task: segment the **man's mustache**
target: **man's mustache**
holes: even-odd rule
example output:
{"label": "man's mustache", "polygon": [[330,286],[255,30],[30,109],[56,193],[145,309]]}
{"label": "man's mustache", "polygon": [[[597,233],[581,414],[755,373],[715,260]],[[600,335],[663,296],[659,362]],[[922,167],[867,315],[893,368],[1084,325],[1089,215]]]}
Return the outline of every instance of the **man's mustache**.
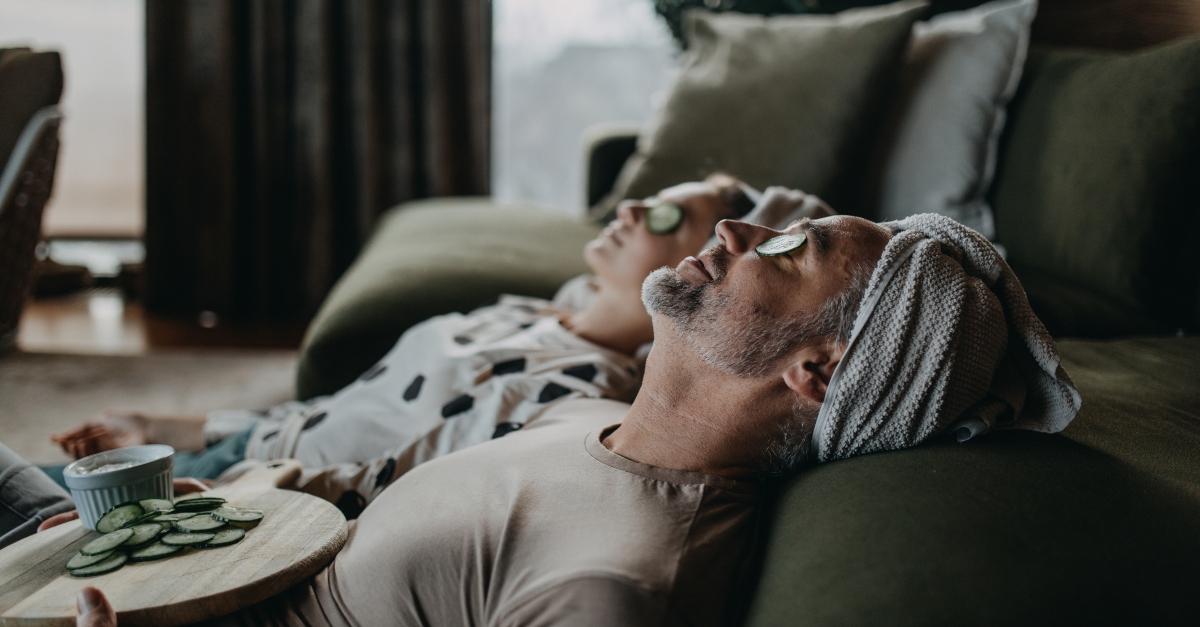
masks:
{"label": "man's mustache", "polygon": [[719,242],[701,252],[701,255],[709,254],[709,271],[713,279],[711,283],[718,283],[724,279],[729,267],[731,256],[722,243]]}

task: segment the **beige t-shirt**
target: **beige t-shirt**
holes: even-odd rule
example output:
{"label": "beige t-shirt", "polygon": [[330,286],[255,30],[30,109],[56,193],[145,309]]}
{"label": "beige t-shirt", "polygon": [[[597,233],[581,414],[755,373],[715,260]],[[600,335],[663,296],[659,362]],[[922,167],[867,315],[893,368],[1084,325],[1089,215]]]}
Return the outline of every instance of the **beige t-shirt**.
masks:
{"label": "beige t-shirt", "polygon": [[561,404],[528,429],[422,464],[391,485],[364,511],[334,563],[311,580],[236,617],[251,624],[330,625],[477,625],[498,626],[575,625],[717,625],[730,623],[740,614],[759,511],[760,484],[642,465],[610,452],[600,440],[624,417],[629,405],[606,400],[577,400]]}

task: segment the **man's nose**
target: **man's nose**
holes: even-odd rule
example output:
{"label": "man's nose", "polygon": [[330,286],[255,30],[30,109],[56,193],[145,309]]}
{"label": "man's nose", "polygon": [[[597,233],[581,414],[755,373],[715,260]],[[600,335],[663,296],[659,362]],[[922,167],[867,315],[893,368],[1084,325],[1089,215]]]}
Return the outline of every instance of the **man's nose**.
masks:
{"label": "man's nose", "polygon": [[744,222],[726,219],[719,222],[716,227],[716,231],[720,244],[732,255],[741,255],[778,233],[770,229]]}

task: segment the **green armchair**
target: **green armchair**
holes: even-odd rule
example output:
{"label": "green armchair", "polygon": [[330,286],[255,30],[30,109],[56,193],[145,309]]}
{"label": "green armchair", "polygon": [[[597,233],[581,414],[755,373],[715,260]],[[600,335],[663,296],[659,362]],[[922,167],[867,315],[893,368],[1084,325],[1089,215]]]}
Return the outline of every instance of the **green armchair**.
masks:
{"label": "green armchair", "polygon": [[58,129],[62,117],[57,107],[63,89],[63,77],[59,55],[55,52],[34,52],[27,48],[0,49],[0,354],[15,347],[17,328],[26,295],[29,291],[35,259],[35,248],[40,237],[43,208],[50,196],[53,184],[58,146]]}

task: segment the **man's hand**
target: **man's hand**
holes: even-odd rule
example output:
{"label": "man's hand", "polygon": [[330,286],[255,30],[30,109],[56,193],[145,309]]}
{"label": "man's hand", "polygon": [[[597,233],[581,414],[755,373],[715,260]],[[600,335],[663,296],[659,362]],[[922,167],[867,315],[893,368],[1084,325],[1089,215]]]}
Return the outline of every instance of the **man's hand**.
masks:
{"label": "man's hand", "polygon": [[[192,478],[176,478],[173,482],[173,489],[175,494],[179,495],[197,492],[201,492],[209,489],[210,485],[203,480]],[[38,527],[37,531],[40,532],[76,519],[79,517],[78,510],[72,510],[51,517],[42,522]]]}
{"label": "man's hand", "polygon": [[77,597],[77,606],[76,627],[117,627],[117,622],[115,610],[101,591],[94,587],[89,586],[81,589]]}

